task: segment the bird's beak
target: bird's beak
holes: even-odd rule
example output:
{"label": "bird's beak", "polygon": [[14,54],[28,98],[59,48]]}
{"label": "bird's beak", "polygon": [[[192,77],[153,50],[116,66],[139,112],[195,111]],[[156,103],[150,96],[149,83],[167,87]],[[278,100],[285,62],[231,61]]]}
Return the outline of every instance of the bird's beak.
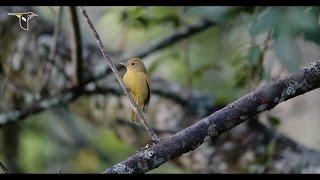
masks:
{"label": "bird's beak", "polygon": [[38,15],[34,13],[34,16],[38,16]]}
{"label": "bird's beak", "polygon": [[125,66],[126,67],[127,66],[127,62],[123,61],[125,62],[121,62],[118,64]]}

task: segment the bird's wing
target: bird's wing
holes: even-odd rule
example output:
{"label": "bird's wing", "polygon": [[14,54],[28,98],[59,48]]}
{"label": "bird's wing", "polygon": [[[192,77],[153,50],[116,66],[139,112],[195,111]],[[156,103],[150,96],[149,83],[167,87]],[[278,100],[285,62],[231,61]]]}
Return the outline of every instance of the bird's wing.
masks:
{"label": "bird's wing", "polygon": [[146,74],[145,76],[147,83],[148,91],[148,95],[144,103],[143,111],[146,112],[147,112],[148,107],[150,99],[151,93],[151,89],[148,77],[147,76]]}

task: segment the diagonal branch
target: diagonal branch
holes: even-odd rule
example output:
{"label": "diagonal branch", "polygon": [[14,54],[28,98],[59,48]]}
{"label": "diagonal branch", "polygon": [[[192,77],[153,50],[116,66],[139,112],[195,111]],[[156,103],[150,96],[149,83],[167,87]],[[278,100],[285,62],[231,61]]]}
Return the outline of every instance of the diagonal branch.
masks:
{"label": "diagonal branch", "polygon": [[224,132],[253,117],[263,111],[270,110],[278,104],[282,102],[300,95],[320,87],[320,60],[309,64],[302,71],[283,78],[270,84],[260,88],[235,101],[227,106],[183,130],[175,134],[148,148],[133,155],[126,160],[111,167],[104,171],[104,173],[144,173],[161,165],[170,160],[195,149],[203,143],[208,137],[215,138]]}
{"label": "diagonal branch", "polygon": [[299,152],[306,151],[315,153],[319,153],[318,151],[311,148],[305,146],[293,140],[287,136],[279,132],[274,130],[274,129],[267,126],[257,120],[252,120],[254,121],[250,121],[249,126],[256,130],[257,131],[264,134],[270,139],[274,138],[281,143],[286,145],[287,146],[292,147],[290,148],[294,150]]}
{"label": "diagonal branch", "polygon": [[[216,163],[221,163],[221,156],[224,159],[228,159],[231,151],[238,151],[240,147],[242,153],[254,152],[255,162],[259,161],[261,155],[258,149],[261,147],[268,149],[271,141],[276,141],[277,146],[272,157],[272,161],[268,160],[268,164],[264,167],[267,172],[274,172],[270,168],[274,166],[269,163],[275,164],[279,162],[288,161],[292,162],[292,164],[281,168],[277,165],[276,172],[287,172],[287,170],[295,169],[295,172],[301,172],[306,170],[310,167],[319,167],[320,163],[312,163],[317,162],[314,157],[320,157],[320,153],[301,144],[300,144],[273,128],[269,127],[258,121],[257,116],[256,116],[239,129],[248,128],[244,132],[238,129],[234,129],[234,131],[223,136],[218,139],[205,143],[210,145],[209,149],[216,146],[216,149],[203,154],[203,148],[195,152],[190,152],[186,157],[177,159],[173,162],[180,167],[192,172],[199,172],[200,169],[196,169],[200,166],[206,165],[206,169],[201,169],[201,172],[211,173],[220,172],[231,172],[241,167],[247,168],[247,164],[236,158],[229,161],[224,161],[227,165],[227,169],[214,168]],[[214,102],[212,97],[203,94],[199,94],[202,98],[191,96],[191,99],[186,99],[184,90],[180,88],[170,88],[171,85],[166,83],[166,85],[159,81],[154,79],[153,81],[157,83],[152,88],[152,93],[169,99],[180,105],[190,113],[191,112],[195,111],[197,116],[214,113],[215,109],[219,110],[224,107],[217,107],[212,104],[207,104],[207,100]],[[120,88],[97,87],[86,92],[89,94],[98,94],[105,95],[110,93],[120,97],[123,94]],[[129,127],[136,132],[137,131],[142,130],[142,128],[122,119],[118,119],[109,125],[112,127]],[[169,128],[165,130],[159,129],[153,129],[157,134],[166,136],[174,134],[182,129],[179,126],[178,130]],[[189,162],[196,157],[200,159],[204,158],[211,159],[207,162],[203,161]],[[302,163],[309,164],[302,167],[303,169],[296,171],[295,164],[300,167]],[[226,150],[224,144],[232,144],[233,149]],[[201,106],[202,112],[203,113],[197,112],[198,106]],[[301,158],[293,158],[294,155],[298,156],[303,155]],[[249,137],[244,139],[239,137]],[[288,156],[288,151],[290,152],[290,156]],[[114,93],[111,89],[115,89]],[[189,107],[192,103],[193,107]],[[189,118],[189,115],[184,117]],[[249,142],[254,142],[253,144]],[[315,172],[311,170],[310,172]]]}
{"label": "diagonal branch", "polygon": [[[181,40],[189,37],[204,31],[213,26],[217,25],[214,21],[203,19],[203,20],[196,24],[190,25],[179,29],[170,35],[161,39],[157,41],[152,42],[140,50],[135,52],[130,53],[126,55],[121,56],[119,59],[126,59],[129,57],[138,57],[143,58],[152,53],[165,48],[173,45],[176,43],[181,41]],[[86,81],[88,81],[92,82],[100,79],[111,73],[110,69],[105,70],[105,68],[99,68],[98,72],[96,72],[94,76],[93,76]],[[124,68],[123,66],[116,66],[116,68],[120,70]]]}
{"label": "diagonal branch", "polygon": [[135,101],[133,97],[129,91],[120,75],[119,71],[117,69],[113,63],[102,42],[88,15],[84,7],[80,6],[82,13],[86,20],[88,24],[88,25],[92,32],[94,37],[97,42],[107,64],[109,65],[115,76],[119,82],[126,95],[129,99],[132,107],[134,111],[137,115],[140,120],[140,121],[145,128],[148,133],[151,137],[153,141],[159,141],[159,139],[150,126],[145,119],[141,110]]}

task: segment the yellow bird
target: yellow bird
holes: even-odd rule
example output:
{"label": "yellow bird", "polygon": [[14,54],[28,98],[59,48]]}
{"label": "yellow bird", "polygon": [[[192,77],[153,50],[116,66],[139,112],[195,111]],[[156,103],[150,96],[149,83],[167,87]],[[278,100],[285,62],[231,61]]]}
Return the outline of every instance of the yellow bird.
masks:
{"label": "yellow bird", "polygon": [[[144,112],[148,111],[147,110],[150,99],[151,92],[150,87],[150,85],[148,77],[146,73],[146,69],[141,59],[137,58],[133,58],[125,62],[119,63],[122,65],[126,67],[127,71],[123,77],[125,83],[139,107],[143,109]],[[136,122],[134,123],[140,124],[138,117],[135,112],[131,109],[130,120],[132,122]]]}

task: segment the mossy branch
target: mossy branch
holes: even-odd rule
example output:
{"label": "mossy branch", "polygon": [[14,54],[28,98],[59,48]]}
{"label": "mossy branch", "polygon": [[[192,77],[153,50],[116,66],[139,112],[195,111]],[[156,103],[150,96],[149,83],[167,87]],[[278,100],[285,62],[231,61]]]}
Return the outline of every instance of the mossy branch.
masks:
{"label": "mossy branch", "polygon": [[320,60],[309,64],[302,71],[283,78],[258,89],[237,100],[220,110],[203,119],[183,130],[171,136],[152,146],[133,155],[127,159],[105,170],[104,173],[144,173],[158,167],[168,161],[197,148],[208,138],[215,138],[224,132],[251,118],[260,113],[271,109],[280,103],[320,87]]}

